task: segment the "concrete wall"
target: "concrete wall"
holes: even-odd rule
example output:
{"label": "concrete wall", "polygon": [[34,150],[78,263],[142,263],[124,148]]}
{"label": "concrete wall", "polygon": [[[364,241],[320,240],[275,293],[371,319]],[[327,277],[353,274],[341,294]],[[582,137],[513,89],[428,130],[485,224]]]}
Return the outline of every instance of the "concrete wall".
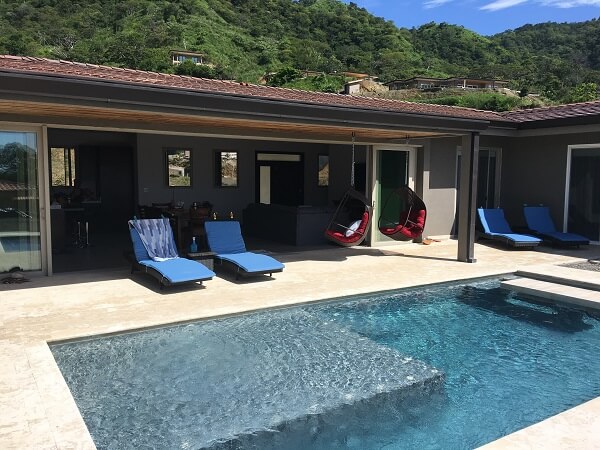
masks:
{"label": "concrete wall", "polygon": [[[139,134],[137,142],[138,187],[140,204],[148,204],[155,202],[184,201],[187,207],[194,201],[210,201],[214,206],[214,210],[220,214],[227,214],[231,211],[237,217],[241,217],[243,208],[255,201],[255,151],[303,153],[304,157],[305,181],[305,192],[304,203],[319,206],[327,205],[328,199],[328,189],[318,187],[318,154],[329,154],[329,146],[324,144],[310,144],[304,143],[259,141]],[[169,188],[166,184],[164,148],[188,148],[192,150],[192,188]],[[239,186],[235,188],[223,188],[215,187],[214,172],[214,150],[239,151],[238,180]]]}
{"label": "concrete wall", "polygon": [[555,135],[528,137],[507,140],[502,152],[502,172],[500,206],[504,208],[507,219],[512,226],[524,226],[525,222],[522,212],[523,204],[543,204],[549,206],[552,217],[557,227],[562,227],[565,196],[567,153],[568,145],[587,144],[600,144],[600,132],[565,135]]}
{"label": "concrete wall", "polygon": [[455,216],[456,194],[456,161],[457,149],[462,141],[457,138],[447,138],[445,139],[432,139],[424,142],[423,149],[423,199],[427,207],[427,218],[424,236],[446,236],[452,233]]}

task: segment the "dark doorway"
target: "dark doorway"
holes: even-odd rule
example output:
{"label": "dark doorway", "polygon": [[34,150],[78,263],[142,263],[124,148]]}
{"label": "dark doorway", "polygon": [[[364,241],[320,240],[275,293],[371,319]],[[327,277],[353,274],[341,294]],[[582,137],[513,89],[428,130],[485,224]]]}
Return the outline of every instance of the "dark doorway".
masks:
{"label": "dark doorway", "polygon": [[50,147],[50,191],[52,200],[51,213],[52,246],[53,254],[53,272],[62,272],[120,267],[127,264],[123,254],[130,246],[127,224],[127,220],[131,218],[134,210],[134,156],[133,147],[126,145],[77,145],[69,147]]}
{"label": "dark doorway", "polygon": [[299,154],[265,153],[261,152],[256,154],[256,202],[292,206],[302,205],[304,202],[304,172],[303,155]]}

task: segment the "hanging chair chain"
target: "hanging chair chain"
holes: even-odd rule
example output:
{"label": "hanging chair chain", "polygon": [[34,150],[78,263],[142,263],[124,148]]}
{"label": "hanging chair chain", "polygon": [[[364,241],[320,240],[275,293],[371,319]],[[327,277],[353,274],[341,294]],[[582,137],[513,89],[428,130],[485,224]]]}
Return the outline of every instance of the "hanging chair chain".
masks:
{"label": "hanging chair chain", "polygon": [[355,182],[355,133],[353,130],[352,135],[352,155],[351,176],[351,187],[354,188]]}

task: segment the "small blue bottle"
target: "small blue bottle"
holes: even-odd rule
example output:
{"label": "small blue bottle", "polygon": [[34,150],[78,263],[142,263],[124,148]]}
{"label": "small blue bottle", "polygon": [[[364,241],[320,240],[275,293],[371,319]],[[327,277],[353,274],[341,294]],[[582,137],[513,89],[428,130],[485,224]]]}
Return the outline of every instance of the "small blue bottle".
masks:
{"label": "small blue bottle", "polygon": [[192,242],[190,246],[190,252],[192,253],[196,253],[198,249],[196,242],[196,237],[193,237],[192,240]]}

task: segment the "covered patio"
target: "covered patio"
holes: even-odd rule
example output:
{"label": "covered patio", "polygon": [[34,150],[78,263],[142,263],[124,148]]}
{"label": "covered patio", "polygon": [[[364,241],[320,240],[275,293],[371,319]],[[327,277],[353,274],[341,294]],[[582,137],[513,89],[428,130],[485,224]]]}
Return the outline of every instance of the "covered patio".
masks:
{"label": "covered patio", "polygon": [[[95,448],[91,438],[48,347],[47,342],[113,333],[236,314],[257,309],[283,307],[326,299],[456,280],[510,274],[520,268],[537,269],[546,273],[571,271],[572,276],[600,279],[599,273],[563,268],[560,264],[582,260],[598,255],[592,250],[559,250],[513,251],[477,244],[478,264],[464,264],[456,261],[457,243],[452,239],[427,245],[413,244],[376,249],[368,248],[335,248],[302,252],[274,253],[287,267],[273,278],[238,282],[226,276],[213,279],[202,286],[190,286],[158,291],[152,278],[137,274],[131,275],[127,270],[80,272],[46,277],[38,276],[21,285],[0,285],[4,308],[0,338],[2,368],[0,398],[4,412],[0,420],[0,441],[4,448]],[[511,437],[509,448],[549,448],[561,441],[561,448],[585,449],[598,440],[600,403],[596,400]],[[504,448],[501,440],[490,448]]]}
{"label": "covered patio", "polygon": [[[360,153],[364,194],[375,207],[375,217],[382,200],[380,190],[381,152],[402,152],[405,163],[398,165],[398,185],[408,184],[423,196],[433,197],[429,184],[439,176],[431,167],[430,148],[447,152],[454,159],[457,146],[461,146],[460,199],[456,200],[458,229],[453,230],[454,210],[434,214],[426,231],[428,235],[458,235],[457,260],[474,263],[475,201],[480,133],[501,117],[494,113],[433,105],[420,105],[349,96],[304,92],[234,83],[39,59],[2,57],[4,93],[0,102],[0,117],[9,133],[12,128],[35,137],[39,162],[39,205],[28,205],[39,222],[41,260],[26,268],[52,275],[57,236],[53,234],[51,204],[56,190],[49,166],[53,150],[94,155],[85,165],[101,171],[89,183],[100,183],[105,173],[118,177],[114,183],[105,182],[102,191],[91,189],[93,201],[100,205],[97,217],[113,219],[112,228],[137,212],[135,206],[158,202],[185,203],[186,207],[197,200],[219,202],[219,214],[242,218],[242,210],[250,203],[280,203],[295,206],[332,206],[350,185],[351,153]],[[190,151],[192,182],[187,189],[165,185],[165,152],[174,150]],[[300,165],[297,199],[276,199],[275,194],[284,191],[291,178],[283,175],[276,185],[272,169],[269,157],[298,156]],[[240,183],[235,189],[224,189],[213,178],[216,151],[235,153],[239,159]],[[320,154],[330,158],[329,184],[325,188],[317,187],[317,162]],[[367,245],[388,244],[373,225]],[[86,180],[73,176],[66,187],[73,191]],[[270,175],[269,197],[263,200],[263,185]],[[78,175],[92,172],[79,164]],[[87,219],[76,219],[77,228],[87,223]],[[443,194],[454,202],[454,191]],[[453,172],[444,167],[445,179]],[[259,165],[265,155],[268,162]]]}

